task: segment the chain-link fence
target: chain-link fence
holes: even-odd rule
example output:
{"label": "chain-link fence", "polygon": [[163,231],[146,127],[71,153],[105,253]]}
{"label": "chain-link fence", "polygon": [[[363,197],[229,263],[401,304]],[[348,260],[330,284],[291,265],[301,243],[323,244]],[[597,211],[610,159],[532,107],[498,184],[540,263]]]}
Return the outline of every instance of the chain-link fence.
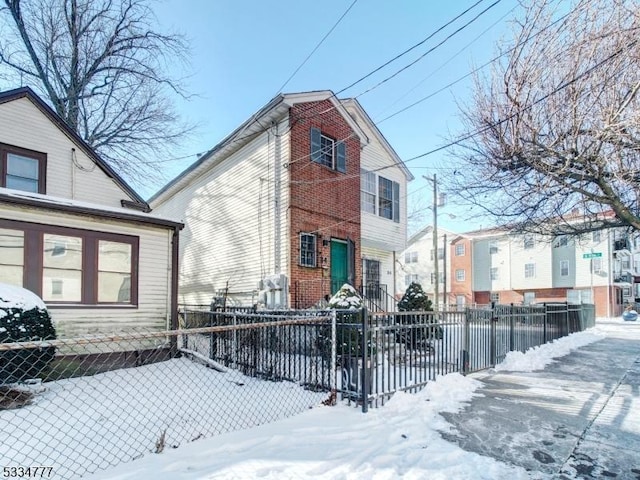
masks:
{"label": "chain-link fence", "polygon": [[182,329],[175,331],[141,331],[113,335],[54,340],[42,342],[0,343],[0,458],[3,466],[52,466],[50,478],[71,479],[152,453],[176,447],[187,442],[229,431],[255,426],[296,414],[323,403],[332,403],[335,397],[335,365],[330,364],[335,356],[335,317],[326,314],[309,317],[286,315],[220,316],[204,325],[185,322]]}

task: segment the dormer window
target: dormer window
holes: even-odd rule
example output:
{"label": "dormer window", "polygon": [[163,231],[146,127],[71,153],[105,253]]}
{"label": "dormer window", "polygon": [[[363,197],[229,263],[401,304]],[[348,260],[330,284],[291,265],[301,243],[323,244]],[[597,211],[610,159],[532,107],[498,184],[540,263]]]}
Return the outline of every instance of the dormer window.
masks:
{"label": "dormer window", "polygon": [[4,144],[0,144],[0,186],[7,188],[29,192],[42,194],[46,193],[45,183],[46,171],[46,154],[41,153]]}

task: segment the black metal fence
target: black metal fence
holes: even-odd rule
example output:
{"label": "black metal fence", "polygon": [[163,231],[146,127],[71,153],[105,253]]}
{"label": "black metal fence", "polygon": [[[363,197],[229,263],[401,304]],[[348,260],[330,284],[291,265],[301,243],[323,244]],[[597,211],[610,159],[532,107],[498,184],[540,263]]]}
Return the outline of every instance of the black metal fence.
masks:
{"label": "black metal fence", "polygon": [[455,372],[465,374],[493,367],[502,361],[509,351],[523,351],[595,325],[595,309],[593,305],[575,305],[563,303],[527,306],[511,305],[493,305],[480,308],[468,308],[463,312],[417,312],[371,313],[364,310],[337,317],[337,362],[342,374],[338,379],[338,389],[341,397],[362,406],[363,410],[382,404],[397,391],[416,391],[440,375]]}

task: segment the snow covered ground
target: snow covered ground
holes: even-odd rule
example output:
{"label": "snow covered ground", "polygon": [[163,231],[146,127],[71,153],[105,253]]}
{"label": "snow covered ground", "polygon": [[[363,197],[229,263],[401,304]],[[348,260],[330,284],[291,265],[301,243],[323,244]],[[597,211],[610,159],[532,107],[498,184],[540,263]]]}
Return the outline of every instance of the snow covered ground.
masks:
{"label": "snow covered ground", "polygon": [[[477,380],[457,374],[449,374],[431,383],[418,394],[397,394],[383,407],[364,414],[357,409],[343,405],[314,408],[298,416],[247,430],[229,433],[184,445],[177,449],[169,449],[160,454],[150,454],[138,460],[95,475],[91,479],[152,479],[167,478],[183,480],[208,479],[243,479],[248,478],[283,479],[317,478],[324,479],[392,479],[400,477],[410,479],[491,479],[502,478],[519,479],[532,478],[526,469],[505,464],[493,459],[463,450],[455,444],[444,440],[439,432],[451,427],[439,413],[460,411],[474,396],[481,383]],[[623,335],[627,326],[617,320],[612,320],[586,332],[577,333],[523,354],[509,354],[504,363],[511,370],[533,371],[578,348],[601,339],[607,334]]]}

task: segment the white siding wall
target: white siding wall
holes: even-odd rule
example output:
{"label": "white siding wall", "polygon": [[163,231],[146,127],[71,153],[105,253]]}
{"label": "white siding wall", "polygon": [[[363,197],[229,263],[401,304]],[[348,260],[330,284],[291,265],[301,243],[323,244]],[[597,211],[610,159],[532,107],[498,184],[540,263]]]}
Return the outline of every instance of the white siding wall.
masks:
{"label": "white siding wall", "polygon": [[[0,105],[0,142],[7,144],[32,150],[47,154],[46,194],[54,196],[90,202],[107,206],[120,207],[120,199],[130,199],[115,182],[111,179],[86,156],[81,149],[54,124],[26,97]],[[81,169],[72,162],[72,148],[75,148],[76,160]]]}
{"label": "white siding wall", "polygon": [[86,307],[74,308],[52,307],[51,313],[60,337],[111,332],[127,327],[162,329],[167,327],[170,310],[171,229],[102,220],[94,220],[88,217],[60,213],[48,212],[27,208],[9,207],[2,208],[2,218],[42,224],[75,228],[103,232],[125,234],[139,237],[139,253],[138,296],[139,308]]}
{"label": "white siding wall", "polygon": [[[608,231],[601,231],[601,240],[598,242],[593,242],[590,234],[588,241],[581,242],[576,245],[575,254],[575,268],[576,274],[575,283],[575,287],[580,288],[589,288],[592,280],[594,286],[604,286],[608,284],[608,273],[612,259],[609,254],[608,239]],[[596,272],[591,277],[591,264],[590,259],[584,259],[582,255],[591,253],[592,251],[603,254],[600,258],[601,270]]]}
{"label": "white siding wall", "polygon": [[[274,273],[274,136],[264,132],[249,144],[222,161],[216,163],[181,190],[161,203],[153,204],[154,213],[183,221],[186,225],[181,235],[180,246],[180,284],[179,303],[198,304],[210,302],[216,291],[223,290],[228,286],[230,295],[239,302],[246,303],[257,300],[254,294],[262,277]],[[289,274],[288,210],[288,169],[281,168],[281,273]],[[289,134],[284,134],[280,137],[281,145],[281,165],[289,160]],[[284,120],[280,126],[280,131],[286,131],[286,124]]]}
{"label": "white siding wall", "polygon": [[394,256],[393,252],[371,248],[362,247],[362,259],[380,260],[380,284],[386,285],[388,294],[392,297],[394,294],[395,283],[394,272]]}
{"label": "white siding wall", "polygon": [[361,221],[361,236],[363,245],[391,251],[399,252],[405,248],[407,239],[406,235],[407,227],[407,177],[400,167],[394,166],[378,171],[376,170],[396,163],[383,146],[365,120],[360,115],[357,109],[349,105],[345,105],[351,115],[355,116],[358,124],[365,132],[370,142],[361,150],[361,168],[374,172],[378,175],[398,183],[400,188],[400,223],[366,212],[362,212]]}
{"label": "white siding wall", "polygon": [[[533,239],[533,248],[524,249],[524,236],[518,235],[511,236],[511,287],[508,289],[519,290],[528,290],[552,287],[552,247],[549,239],[536,236]],[[535,273],[534,277],[525,277],[525,265],[531,263],[535,264]]]}

